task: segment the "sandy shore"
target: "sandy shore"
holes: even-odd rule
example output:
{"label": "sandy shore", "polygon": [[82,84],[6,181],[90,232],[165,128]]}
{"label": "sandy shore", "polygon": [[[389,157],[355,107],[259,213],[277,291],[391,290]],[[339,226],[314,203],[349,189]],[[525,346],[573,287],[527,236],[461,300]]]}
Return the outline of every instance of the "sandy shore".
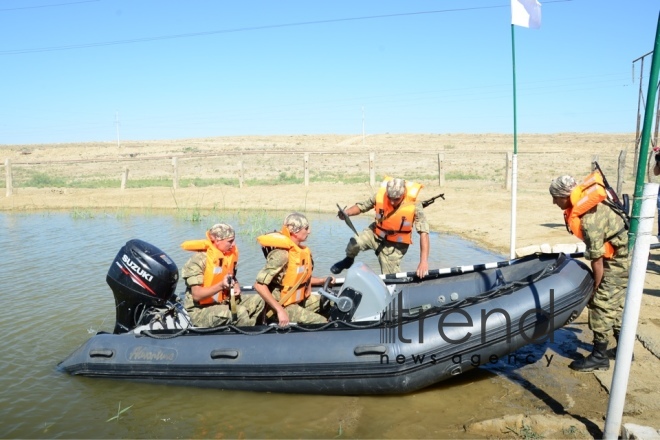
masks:
{"label": "sandy shore", "polygon": [[[154,210],[160,209],[198,211],[211,210],[297,210],[305,212],[335,212],[335,203],[346,205],[368,197],[374,190],[369,184],[369,152],[374,152],[377,181],[385,174],[415,179],[424,183],[423,199],[444,192],[446,200],[437,202],[425,210],[434,231],[459,235],[485,248],[508,255],[511,241],[511,191],[506,188],[506,153],[512,151],[512,137],[503,135],[376,135],[365,137],[332,135],[302,136],[215,138],[168,141],[126,142],[120,146],[110,143],[0,146],[0,158],[9,159],[12,169],[13,195],[0,198],[0,209],[9,213],[55,209]],[[591,160],[596,156],[612,185],[617,185],[617,166],[620,152],[627,149],[627,163],[620,182],[624,192],[632,193],[633,183],[632,170],[634,134],[609,135],[597,134],[556,134],[552,135],[522,135],[518,141],[518,175],[515,247],[576,242],[566,231],[560,209],[552,205],[547,189],[551,179],[562,173],[582,177],[589,173]],[[660,288],[658,252],[653,250],[647,272],[636,347],[636,358],[631,371],[624,421],[653,426],[660,418],[660,386],[654,373],[660,368]],[[584,397],[582,406],[554,416],[567,417],[578,415],[601,427],[607,406],[607,394],[613,369],[606,373],[580,375],[588,386],[579,392]],[[58,177],[58,182],[74,180],[116,179],[116,187],[101,189],[88,189],[59,186],[31,188],[24,185],[36,176]],[[175,189],[170,187],[120,189],[120,175],[128,168],[129,181],[144,179],[173,179],[172,158],[177,156],[179,178],[190,183]],[[192,177],[228,179],[215,186],[196,186]],[[307,156],[311,184],[291,183],[292,178],[304,176],[305,152]],[[585,334],[580,338],[591,343],[584,313],[575,324]],[[573,376],[577,374],[566,368],[554,368],[554,372]],[[258,179],[272,179],[268,184],[254,184]],[[440,185],[439,167],[443,170],[444,184]],[[566,365],[572,360],[561,359]],[[549,417],[554,412],[546,408]]]}

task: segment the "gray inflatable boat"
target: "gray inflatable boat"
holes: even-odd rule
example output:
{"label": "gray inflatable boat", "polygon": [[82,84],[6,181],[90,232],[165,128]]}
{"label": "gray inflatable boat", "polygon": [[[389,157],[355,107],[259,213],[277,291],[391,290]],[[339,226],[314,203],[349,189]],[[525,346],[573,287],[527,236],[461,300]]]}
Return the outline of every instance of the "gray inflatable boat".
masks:
{"label": "gray inflatable boat", "polygon": [[178,385],[269,392],[353,395],[409,393],[461,374],[484,364],[507,358],[512,352],[530,343],[541,343],[552,338],[554,331],[576,318],[588,302],[593,286],[592,273],[585,264],[564,254],[546,254],[484,265],[435,270],[422,280],[408,274],[379,276],[359,261],[348,271],[342,284],[331,289],[326,286],[317,293],[323,295],[329,323],[321,325],[292,325],[286,328],[274,326],[199,328],[191,326],[175,294],[179,269],[164,252],[146,242],[132,239],[119,251],[108,272],[107,281],[115,296],[117,312],[114,333],[97,333],[57,366],[63,371],[76,375]]}

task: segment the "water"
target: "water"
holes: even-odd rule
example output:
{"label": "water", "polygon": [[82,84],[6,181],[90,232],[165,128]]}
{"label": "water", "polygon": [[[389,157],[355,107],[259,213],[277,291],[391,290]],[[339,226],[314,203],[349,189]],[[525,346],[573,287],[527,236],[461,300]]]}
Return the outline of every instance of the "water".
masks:
{"label": "water", "polygon": [[[157,246],[167,253],[181,268],[190,254],[179,247],[182,240],[204,238],[205,229],[218,220],[208,218],[195,224],[169,215],[123,216],[96,214],[91,218],[75,219],[70,213],[0,214],[0,285],[4,316],[0,324],[3,373],[0,382],[0,438],[206,438],[226,437],[383,438],[456,437],[463,423],[501,414],[502,380],[482,368],[417,393],[403,396],[358,397],[281,395],[153,385],[69,376],[56,370],[56,364],[99,330],[112,331],[114,324],[114,300],[105,280],[108,267],[121,247],[128,239],[139,238]],[[224,218],[238,230],[237,243],[241,252],[239,279],[242,285],[250,285],[265,260],[255,240],[257,234],[278,228],[284,215],[256,215]],[[316,277],[329,275],[329,267],[344,255],[344,248],[352,233],[343,223],[328,215],[310,215],[312,233],[307,243],[313,251]],[[485,251],[454,236],[431,234],[430,268],[500,261],[504,256]],[[419,257],[418,239],[402,263],[402,270],[415,271]],[[371,253],[363,253],[357,258],[378,271],[377,258]],[[359,231],[368,224],[368,217],[358,217],[353,220]],[[181,282],[176,290],[181,293],[185,288]],[[129,406],[118,418],[108,421]]]}

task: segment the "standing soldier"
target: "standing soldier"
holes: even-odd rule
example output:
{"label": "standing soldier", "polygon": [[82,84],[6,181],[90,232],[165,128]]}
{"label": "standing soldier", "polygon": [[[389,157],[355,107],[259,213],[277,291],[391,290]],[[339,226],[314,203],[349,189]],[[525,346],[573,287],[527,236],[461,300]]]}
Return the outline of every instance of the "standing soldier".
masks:
{"label": "standing soldier", "polygon": [[572,362],[569,367],[578,371],[585,372],[609,369],[609,358],[615,358],[616,349],[607,350],[609,336],[613,333],[618,344],[629,269],[628,258],[628,235],[623,213],[608,201],[602,175],[596,170],[580,185],[570,176],[562,176],[552,180],[549,190],[554,204],[563,210],[567,226],[574,235],[584,241],[586,246],[584,257],[590,260],[594,278],[593,294],[588,304],[589,314],[589,327],[593,332],[593,352],[586,357]]}
{"label": "standing soldier", "polygon": [[378,259],[382,273],[387,274],[400,272],[400,263],[412,242],[413,225],[420,237],[420,258],[416,273],[420,279],[428,274],[428,259],[430,247],[429,232],[429,226],[424,213],[421,201],[416,200],[423,185],[398,178],[386,177],[375,196],[362,203],[358,203],[343,211],[338,211],[338,217],[343,220],[345,215],[352,216],[369,211],[373,208],[375,212],[375,221],[357,236],[351,238],[346,248],[346,257],[332,266],[330,270],[335,274],[351,267],[358,253],[367,249],[374,249]]}

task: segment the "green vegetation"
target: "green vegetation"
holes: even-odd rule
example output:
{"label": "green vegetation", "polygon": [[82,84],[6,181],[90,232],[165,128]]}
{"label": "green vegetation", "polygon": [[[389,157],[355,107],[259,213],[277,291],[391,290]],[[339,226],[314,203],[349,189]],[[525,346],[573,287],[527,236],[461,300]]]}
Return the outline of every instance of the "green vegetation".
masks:
{"label": "green vegetation", "polygon": [[94,218],[94,214],[91,210],[87,209],[74,208],[72,212],[71,213],[72,218],[77,219],[89,219]]}
{"label": "green vegetation", "polygon": [[533,428],[527,425],[523,425],[519,432],[514,429],[510,427],[507,427],[508,430],[516,435],[518,438],[526,440],[533,439],[540,439],[545,438],[541,435],[536,433]]}
{"label": "green vegetation", "polygon": [[121,409],[121,402],[119,402],[118,410],[117,415],[114,416],[107,420],[105,421],[108,422],[109,422],[113,420],[117,420],[118,421],[121,415],[122,414],[131,408],[133,405],[123,409]]}
{"label": "green vegetation", "polygon": [[42,188],[47,187],[64,187],[68,186],[65,179],[58,177],[49,175],[45,173],[35,172],[29,177],[27,181],[23,182],[22,186]]}
{"label": "green vegetation", "polygon": [[[119,178],[87,178],[79,176],[69,179],[51,174],[21,170],[14,179],[14,188],[65,188],[92,189],[119,188],[121,182]],[[365,172],[346,173],[339,171],[311,171],[309,181],[313,183],[341,183],[348,184],[365,183],[369,181],[369,175]],[[304,183],[304,178],[301,173],[282,171],[277,176],[246,179],[243,184],[247,186],[299,185]],[[179,179],[179,188],[220,186],[239,187],[239,181],[237,177],[220,177],[216,178],[185,178]],[[126,184],[127,189],[148,188],[171,188],[173,184],[172,179],[167,177],[134,179],[129,178]],[[437,174],[408,173],[405,178],[416,181],[436,181]],[[447,173],[446,178],[450,180],[478,180],[482,177],[471,174],[459,173]],[[381,181],[384,176],[376,176],[377,183]]]}
{"label": "green vegetation", "polygon": [[480,180],[483,178],[475,174],[468,174],[461,172],[449,172],[444,176],[448,180]]}

